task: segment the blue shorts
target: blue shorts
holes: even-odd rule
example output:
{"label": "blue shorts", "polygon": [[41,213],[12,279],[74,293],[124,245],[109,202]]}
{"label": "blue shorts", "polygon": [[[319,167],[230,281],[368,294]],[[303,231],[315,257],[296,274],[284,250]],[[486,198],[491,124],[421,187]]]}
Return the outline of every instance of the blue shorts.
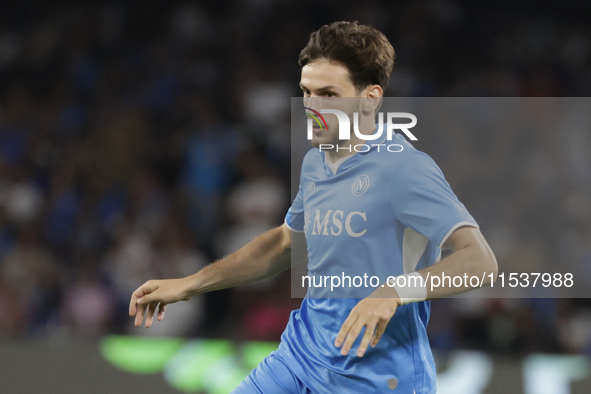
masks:
{"label": "blue shorts", "polygon": [[231,394],[270,394],[268,393],[279,394],[285,393],[294,394],[310,394],[313,392],[305,386],[295,375],[282,358],[274,351],[270,355],[265,358],[236,389],[233,390]]}

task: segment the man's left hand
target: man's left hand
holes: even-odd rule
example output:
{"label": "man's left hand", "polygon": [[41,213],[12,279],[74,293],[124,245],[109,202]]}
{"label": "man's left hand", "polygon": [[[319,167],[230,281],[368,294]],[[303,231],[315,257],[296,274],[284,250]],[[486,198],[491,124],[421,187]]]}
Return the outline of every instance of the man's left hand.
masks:
{"label": "man's left hand", "polygon": [[335,346],[340,347],[342,343],[341,355],[347,355],[355,341],[365,326],[365,331],[360,345],[357,351],[357,356],[362,357],[365,353],[370,342],[372,347],[376,346],[384,332],[388,323],[395,313],[397,308],[400,304],[400,300],[396,293],[393,298],[391,293],[396,291],[391,288],[379,288],[368,297],[360,301],[352,310],[342,326],[335,341]]}

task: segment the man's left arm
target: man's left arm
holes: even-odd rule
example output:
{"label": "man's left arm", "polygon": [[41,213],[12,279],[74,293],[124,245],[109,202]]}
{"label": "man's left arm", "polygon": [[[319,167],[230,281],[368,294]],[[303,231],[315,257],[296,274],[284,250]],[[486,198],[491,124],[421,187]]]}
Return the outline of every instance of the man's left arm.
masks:
{"label": "man's left arm", "polygon": [[426,293],[428,299],[452,296],[474,289],[469,280],[464,280],[465,277],[469,278],[476,275],[480,280],[477,287],[491,286],[496,280],[498,271],[497,261],[490,247],[478,228],[469,226],[465,226],[457,229],[450,235],[444,245],[443,249],[451,249],[452,253],[438,263],[418,271],[426,282],[429,278],[462,277],[462,285],[457,287],[453,285],[448,287],[448,282],[439,281],[440,286],[432,288],[425,283],[427,289]]}
{"label": "man's left arm", "polygon": [[[356,354],[361,358],[365,353],[368,345],[375,347],[383,334],[389,321],[394,315],[399,306],[408,302],[421,301],[426,298],[438,298],[451,296],[471,290],[469,281],[462,281],[462,286],[445,286],[451,283],[444,283],[437,287],[427,286],[426,280],[430,278],[455,277],[469,277],[476,276],[481,279],[478,286],[489,286],[496,280],[498,271],[496,259],[491,249],[478,228],[470,226],[464,226],[457,229],[449,236],[444,244],[442,249],[451,249],[452,253],[441,261],[413,274],[420,275],[423,279],[424,288],[420,289],[412,287],[411,291],[415,297],[407,298],[400,295],[402,288],[387,283],[379,287],[368,297],[360,301],[353,309],[343,324],[335,341],[335,346],[341,347],[341,354],[347,355],[353,344],[365,326],[366,330]],[[422,292],[422,296],[416,297],[416,294]]]}

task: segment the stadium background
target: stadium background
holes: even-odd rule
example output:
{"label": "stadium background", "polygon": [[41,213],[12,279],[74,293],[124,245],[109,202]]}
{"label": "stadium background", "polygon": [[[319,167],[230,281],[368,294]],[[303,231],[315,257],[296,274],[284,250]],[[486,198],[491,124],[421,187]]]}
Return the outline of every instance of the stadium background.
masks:
{"label": "stadium background", "polygon": [[[347,2],[266,0],[175,2],[54,2],[33,0],[0,6],[0,362],[6,379],[12,375],[15,393],[24,390],[8,367],[39,364],[49,368],[45,360],[83,359],[90,352],[98,353],[108,335],[145,336],[277,341],[291,312],[301,301],[289,297],[289,273],[262,283],[210,294],[170,307],[165,321],[149,330],[134,328],[126,310],[131,292],[148,278],[183,276],[232,251],[256,235],[279,224],[289,204],[290,170],[289,97],[299,96],[297,56],[312,31],[334,20],[355,20],[375,26],[387,35],[398,54],[387,96],[587,96],[591,90],[591,28],[587,20],[591,5],[584,2],[473,2],[453,0]],[[512,136],[477,133],[447,138],[442,135],[422,138],[417,146],[435,158],[458,196],[478,220],[498,259],[550,266],[566,261],[591,265],[591,132],[542,134],[531,130]],[[591,303],[585,299],[500,299],[463,301],[436,300],[429,328],[432,347],[444,358],[461,350],[483,351],[513,366],[531,354],[591,355]],[[87,392],[128,392],[124,385]],[[129,383],[147,380],[129,374]],[[482,166],[484,156],[495,166]]]}

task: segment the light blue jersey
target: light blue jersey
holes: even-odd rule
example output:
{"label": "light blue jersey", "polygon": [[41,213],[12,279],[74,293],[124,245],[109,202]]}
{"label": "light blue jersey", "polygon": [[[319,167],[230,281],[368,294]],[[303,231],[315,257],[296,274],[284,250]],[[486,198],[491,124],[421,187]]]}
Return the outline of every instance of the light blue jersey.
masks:
{"label": "light blue jersey", "polygon": [[[383,146],[374,146],[367,152],[354,154],[345,160],[334,172],[325,161],[324,153],[315,148],[309,151],[302,164],[299,192],[286,216],[286,224],[294,231],[306,232],[309,277],[340,276],[377,276],[381,285],[387,278],[415,271],[431,265],[439,260],[443,243],[454,230],[463,225],[477,226],[476,222],[452,191],[439,168],[429,156],[417,150],[400,135],[396,135],[393,141],[383,141],[403,145],[402,152],[390,152]],[[362,359],[355,355],[363,334],[360,334],[347,357],[333,344],[342,324],[358,301],[376,289],[368,285],[330,290],[330,283],[328,287],[311,287],[299,310],[293,311],[277,352],[301,382],[315,393],[390,393],[395,386],[394,393],[428,394],[436,392],[436,371],[426,331],[430,310],[429,301],[399,307],[376,348],[369,347]]]}

